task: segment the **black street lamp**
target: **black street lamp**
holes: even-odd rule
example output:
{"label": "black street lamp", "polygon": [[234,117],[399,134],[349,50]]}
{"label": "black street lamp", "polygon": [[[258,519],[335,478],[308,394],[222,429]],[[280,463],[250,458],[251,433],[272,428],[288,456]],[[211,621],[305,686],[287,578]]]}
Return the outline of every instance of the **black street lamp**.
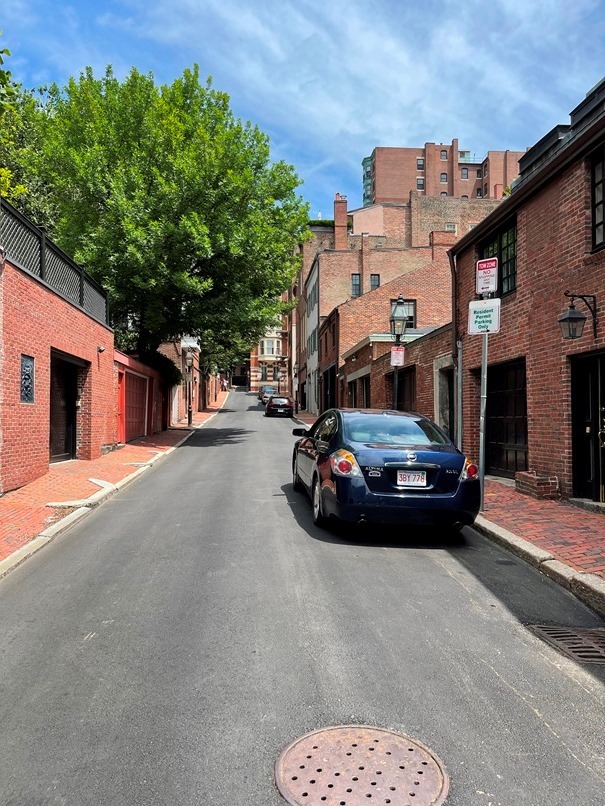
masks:
{"label": "black street lamp", "polygon": [[575,308],[574,299],[581,299],[588,308],[591,314],[593,323],[593,332],[595,339],[597,335],[597,318],[596,295],[583,295],[565,291],[564,296],[570,298],[569,308],[558,320],[562,333],[563,339],[574,339],[581,338],[587,317],[580,311]]}
{"label": "black street lamp", "polygon": [[[391,307],[390,326],[391,334],[395,336],[395,345],[399,347],[401,339],[405,332],[407,321],[407,316],[406,303],[400,294],[396,301],[391,303]],[[397,411],[398,393],[398,366],[394,366],[393,396],[393,409]]]}

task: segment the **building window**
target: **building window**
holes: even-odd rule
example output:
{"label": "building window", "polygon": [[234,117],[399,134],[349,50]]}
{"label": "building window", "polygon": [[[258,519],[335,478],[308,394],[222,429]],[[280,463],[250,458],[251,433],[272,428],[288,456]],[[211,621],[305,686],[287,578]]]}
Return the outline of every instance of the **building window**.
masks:
{"label": "building window", "polygon": [[419,177],[416,181],[417,186],[417,190],[424,190],[425,186],[425,182],[424,178]]}
{"label": "building window", "polygon": [[21,385],[20,400],[24,403],[34,403],[34,358],[26,355],[21,355]]}
{"label": "building window", "polygon": [[448,179],[448,177],[447,173],[444,172],[440,174],[440,183],[447,183]]}
{"label": "building window", "polygon": [[477,188],[476,193],[477,198],[482,198],[482,190],[481,188]]}
{"label": "building window", "polygon": [[484,186],[483,191],[483,195],[486,199],[488,195],[488,189],[487,182]]}
{"label": "building window", "polygon": [[268,380],[267,375],[267,365],[263,363],[260,368],[261,370],[261,381],[266,381]]}
{"label": "building window", "polygon": [[457,231],[457,225],[454,223],[446,223],[445,226],[445,231],[447,232],[451,232],[456,233]]}
{"label": "building window", "polygon": [[261,342],[261,355],[265,355],[270,356],[276,355],[276,341],[273,339],[266,339]]}
{"label": "building window", "polygon": [[443,191],[440,194],[440,198],[447,198],[447,192]]}
{"label": "building window", "polygon": [[440,155],[440,159],[443,160],[447,160],[447,151],[445,150],[441,150]]}
{"label": "building window", "polygon": [[378,289],[380,285],[380,275],[378,274],[370,274],[370,291],[376,291],[377,287]]}
{"label": "building window", "polygon": [[361,274],[351,274],[351,293],[352,297],[357,297],[361,295]]}
{"label": "building window", "polygon": [[[406,316],[406,329],[416,329],[416,300],[404,300],[404,309]],[[394,306],[398,301],[395,299],[391,299],[391,309],[393,310]]]}
{"label": "building window", "polygon": [[461,179],[466,180],[468,179],[468,168],[462,168],[461,171]]}
{"label": "building window", "polygon": [[477,178],[482,178],[482,169],[480,168],[478,168],[476,174],[477,174]]}
{"label": "building window", "polygon": [[463,199],[467,199],[469,198],[468,195],[462,195],[461,198]]}
{"label": "building window", "polygon": [[422,159],[417,159],[416,162],[416,170],[419,171],[424,171],[424,160]]}
{"label": "building window", "polygon": [[604,208],[605,200],[604,196],[605,192],[605,144],[602,144],[594,156],[592,163],[592,233],[593,249],[600,249],[605,246],[605,231]]}
{"label": "building window", "polygon": [[516,246],[517,242],[516,221],[510,222],[501,228],[493,238],[482,247],[482,258],[498,257],[499,284],[500,292],[502,296],[516,290]]}

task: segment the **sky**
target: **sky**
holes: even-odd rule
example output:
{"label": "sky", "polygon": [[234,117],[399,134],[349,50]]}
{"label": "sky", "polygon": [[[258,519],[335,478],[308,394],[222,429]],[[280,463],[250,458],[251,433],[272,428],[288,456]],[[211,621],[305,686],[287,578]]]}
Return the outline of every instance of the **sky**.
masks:
{"label": "sky", "polygon": [[349,210],[362,206],[362,161],[377,146],[422,147],[425,142],[448,143],[457,137],[460,147],[482,160],[488,150],[525,150],[558,124],[569,123],[569,113],[605,75],[605,0],[72,0],[0,0],[0,45],[12,51],[4,66],[29,89],[55,81],[61,86],[89,65],[100,78],[109,63],[121,79],[133,68],[154,75],[157,84],[171,83],[196,62],[203,80],[210,75],[215,89],[228,93],[235,116],[255,124],[270,137],[272,159],[292,163],[303,183],[298,192],[309,204],[310,217],[332,218],[335,193],[347,195]]}

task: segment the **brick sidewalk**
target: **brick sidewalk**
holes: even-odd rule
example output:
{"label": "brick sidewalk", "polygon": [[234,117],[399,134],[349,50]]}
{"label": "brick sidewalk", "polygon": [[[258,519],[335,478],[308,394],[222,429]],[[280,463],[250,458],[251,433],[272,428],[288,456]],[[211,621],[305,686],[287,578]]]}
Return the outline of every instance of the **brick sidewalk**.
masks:
{"label": "brick sidewalk", "polygon": [[[49,507],[48,503],[70,502],[89,498],[103,490],[103,486],[96,484],[91,479],[109,484],[115,484],[123,480],[160,453],[164,453],[182,441],[193,430],[182,422],[164,432],[138,439],[97,459],[88,461],[74,460],[50,465],[48,473],[19,489],[0,496],[0,561],[25,546],[40,533],[72,512],[75,507]],[[220,391],[216,402],[206,411],[193,413],[193,428],[200,426],[216,413],[224,405],[228,393]]]}

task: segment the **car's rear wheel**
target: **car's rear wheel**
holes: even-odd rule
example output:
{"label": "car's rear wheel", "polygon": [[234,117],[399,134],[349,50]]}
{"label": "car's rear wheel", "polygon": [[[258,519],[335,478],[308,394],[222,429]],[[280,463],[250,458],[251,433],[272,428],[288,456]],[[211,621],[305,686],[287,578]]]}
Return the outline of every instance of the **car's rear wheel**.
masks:
{"label": "car's rear wheel", "polygon": [[300,480],[298,473],[297,459],[296,456],[293,460],[293,481],[292,479],[293,489],[298,492],[303,491],[303,486]]}
{"label": "car's rear wheel", "polygon": [[318,526],[322,526],[326,524],[326,519],[323,513],[321,498],[321,488],[319,479],[316,477],[314,480],[312,490],[312,511],[313,523]]}

